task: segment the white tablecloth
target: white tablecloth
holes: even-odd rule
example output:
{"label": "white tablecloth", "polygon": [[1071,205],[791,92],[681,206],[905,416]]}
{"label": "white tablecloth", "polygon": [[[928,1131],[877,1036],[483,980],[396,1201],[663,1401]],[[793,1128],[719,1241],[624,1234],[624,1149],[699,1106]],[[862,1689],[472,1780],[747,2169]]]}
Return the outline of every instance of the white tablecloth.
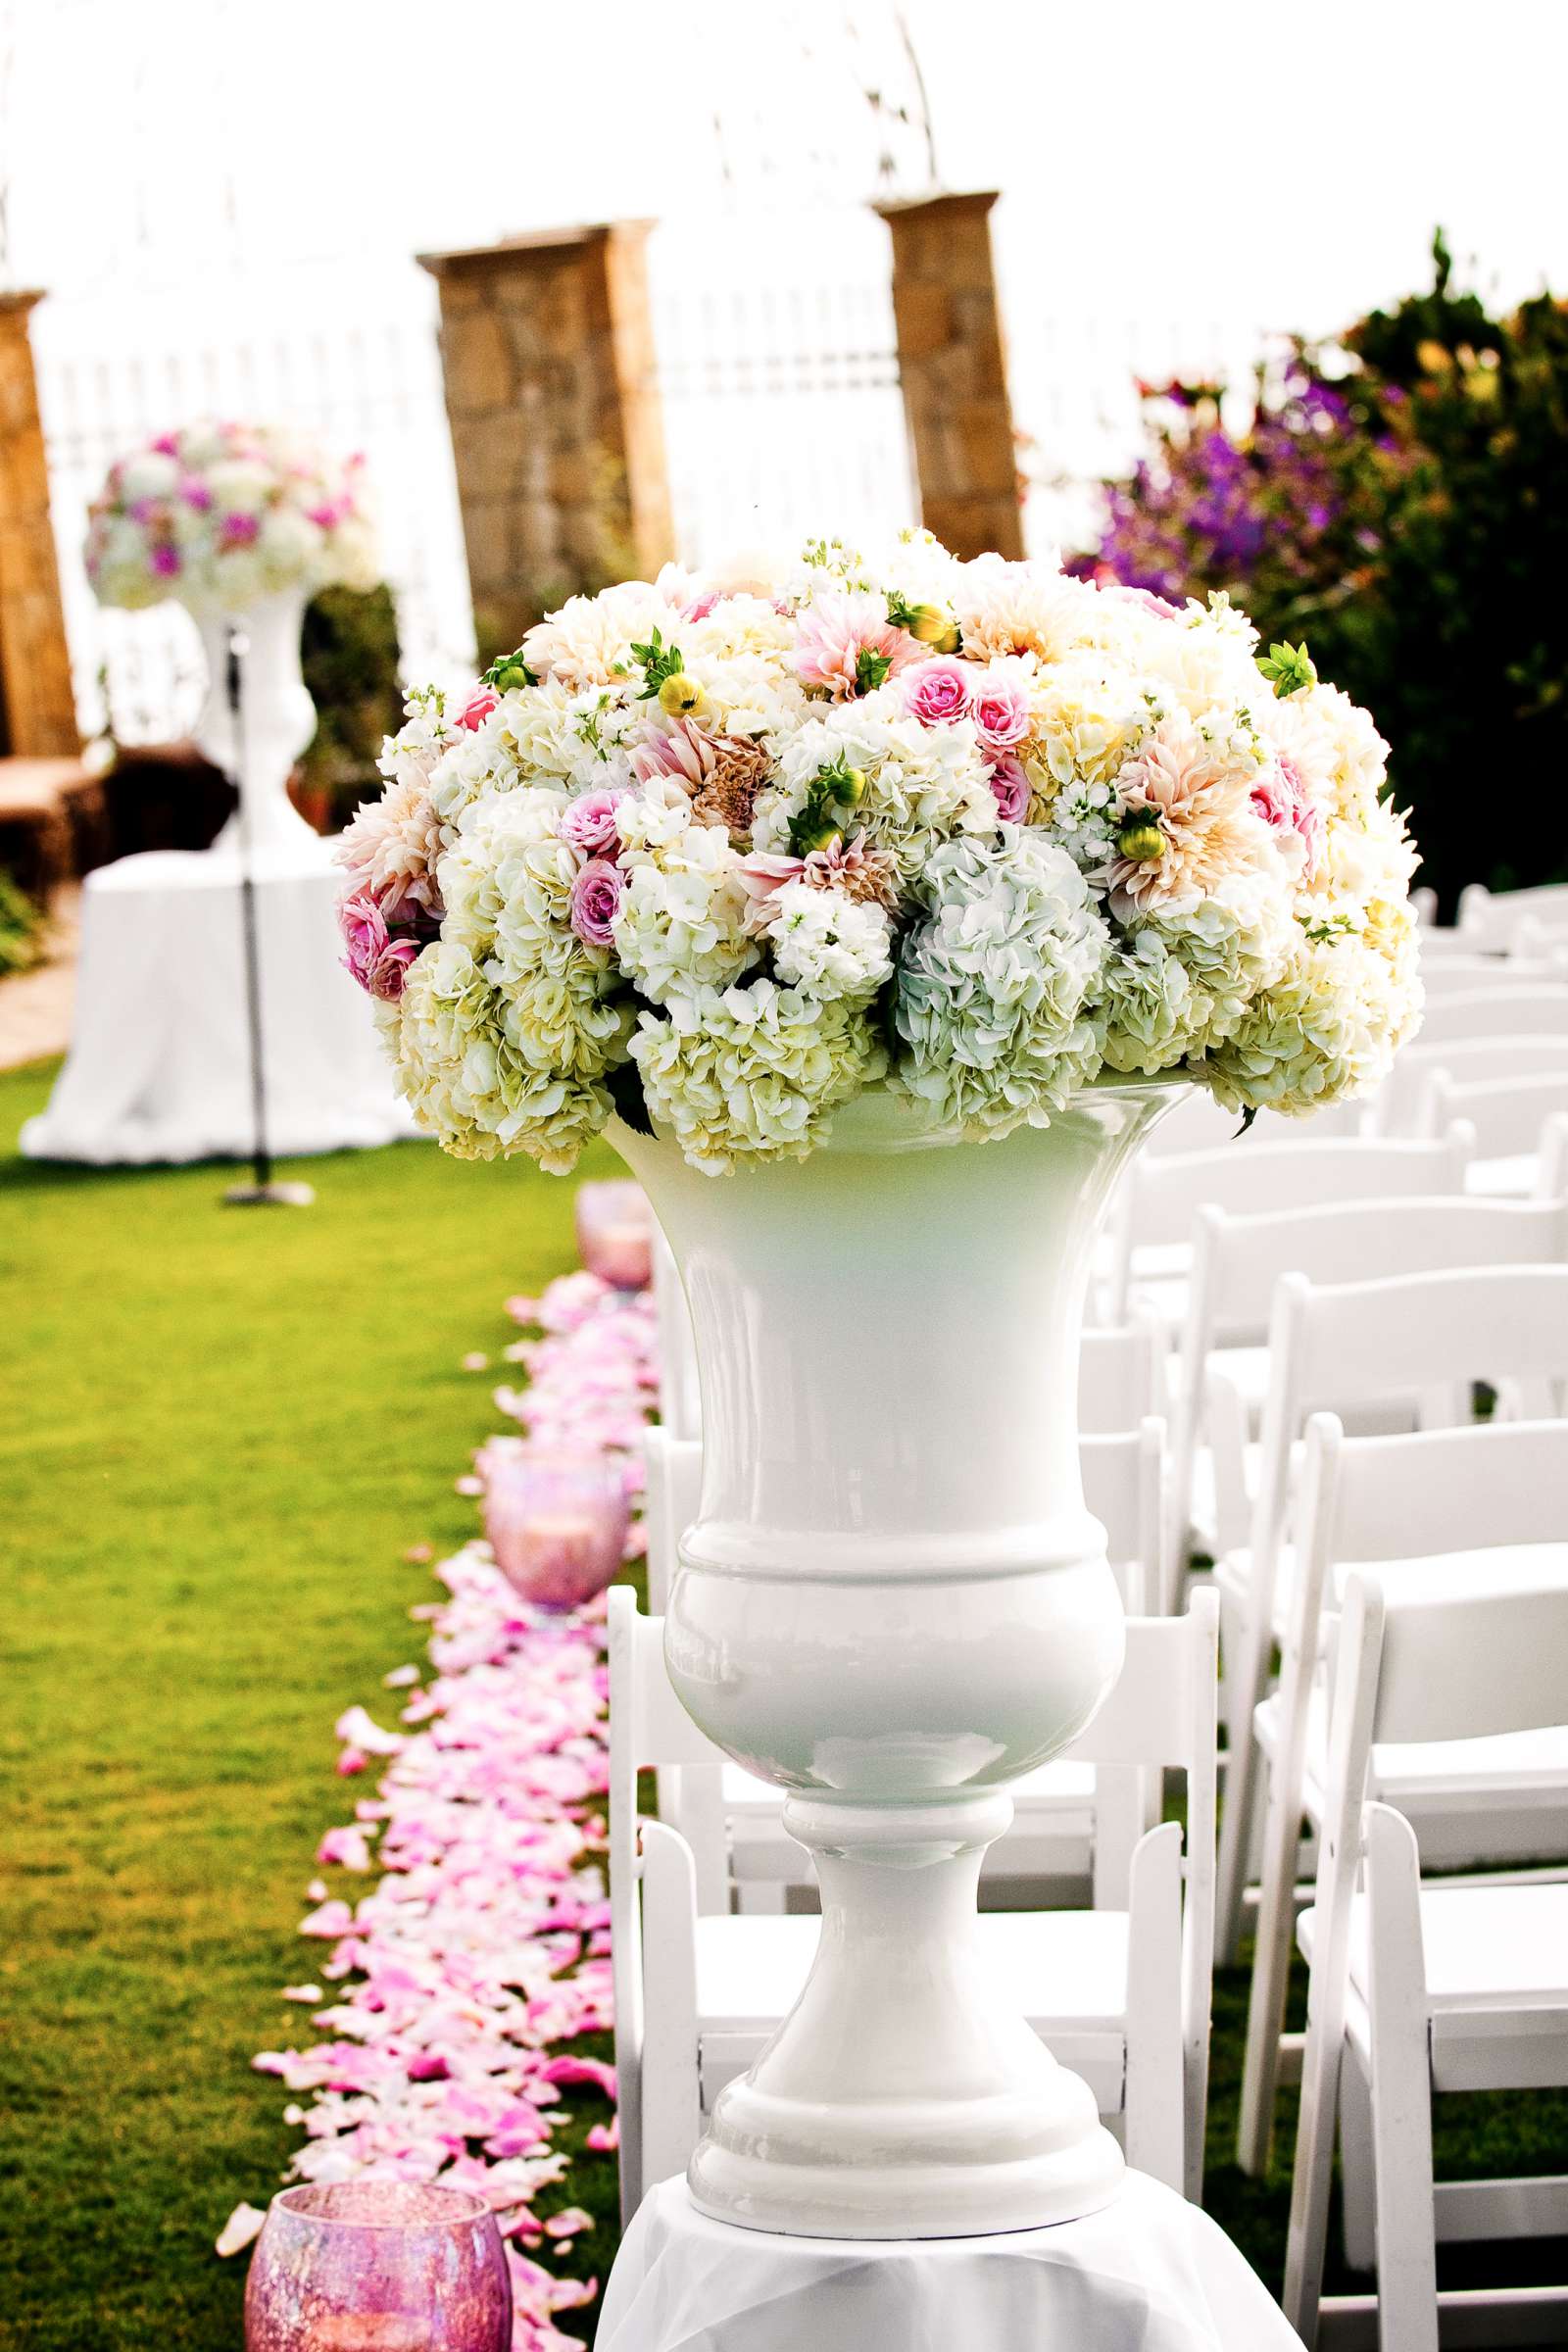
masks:
{"label": "white tablecloth", "polygon": [[1294,2352],[1299,2341],[1263,2286],[1216,2223],[1145,2175],[1129,2174],[1117,2201],[1098,2215],[1050,2229],[980,2238],[869,2244],[774,2236],[713,2222],[696,2212],[683,2180],[665,2181],[649,2193],[625,2236],[609,2283],[596,2339],[597,2352]]}
{"label": "white tablecloth", "polygon": [[[81,951],[73,1048],[45,1111],[22,1130],[22,1151],[33,1157],[122,1164],[249,1156],[252,1147],[251,1090],[238,866],[233,854],[214,849],[204,853],[156,852],[130,857],[89,875],[83,897]],[[396,1100],[368,1001],[343,968],[332,906],[341,880],[326,844],[313,840],[255,857],[270,1147],[279,1156],[383,1144],[414,1132],[406,1107]]]}

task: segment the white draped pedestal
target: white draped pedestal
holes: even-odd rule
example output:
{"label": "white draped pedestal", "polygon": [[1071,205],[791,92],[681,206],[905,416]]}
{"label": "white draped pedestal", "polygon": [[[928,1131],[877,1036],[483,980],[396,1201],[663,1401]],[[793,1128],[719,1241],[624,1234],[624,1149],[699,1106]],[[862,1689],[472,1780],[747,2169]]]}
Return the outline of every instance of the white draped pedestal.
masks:
{"label": "white draped pedestal", "polygon": [[[111,1164],[250,1156],[253,1136],[239,866],[233,851],[219,846],[205,853],[154,852],[127,858],[89,875],[83,895],[81,951],[72,1052],[45,1111],[23,1128],[21,1148],[28,1156]],[[270,1147],[279,1157],[382,1145],[414,1132],[405,1106],[397,1100],[366,998],[343,968],[333,906],[342,880],[327,844],[312,837],[257,852],[254,857]]]}
{"label": "white draped pedestal", "polygon": [[1209,2217],[1147,2176],[1129,2172],[1112,2203],[1086,2218],[1038,2230],[960,2239],[858,2242],[769,2234],[714,2221],[697,2212],[684,2180],[666,2180],[647,2195],[623,2242],[609,2283],[596,2339],[597,2352],[1299,2352],[1298,2339],[1245,2260]]}

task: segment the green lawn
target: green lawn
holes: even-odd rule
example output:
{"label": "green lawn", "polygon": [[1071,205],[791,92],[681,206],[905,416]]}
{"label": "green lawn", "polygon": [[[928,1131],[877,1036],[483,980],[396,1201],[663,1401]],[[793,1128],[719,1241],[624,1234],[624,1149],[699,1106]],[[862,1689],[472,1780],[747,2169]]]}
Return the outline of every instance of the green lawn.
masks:
{"label": "green lawn", "polygon": [[[45,1100],[49,1071],[0,1076],[0,1248],[7,1407],[0,1426],[9,1561],[0,1722],[0,2352],[235,2352],[244,2264],[217,2262],[211,2242],[234,2201],[264,2201],[293,2143],[279,2083],[249,2072],[249,2056],[304,2026],[276,1993],[308,1967],[295,1932],[317,1838],[347,1810],[329,1727],[353,1698],[387,1707],[379,1678],[422,1649],[406,1608],[433,1592],[408,1545],[452,1546],[472,1528],[471,1507],[451,1491],[468,1447],[496,1423],[485,1381],[458,1369],[463,1353],[511,1337],[499,1303],[571,1264],[570,1191],[519,1163],[461,1166],[422,1145],[301,1164],[318,1195],[310,1211],[224,1210],[220,1169],[98,1172],[33,1168],[14,1155],[17,1126]],[[1265,2275],[1277,2282],[1288,2191],[1246,2182],[1230,2164],[1246,1982],[1233,1972],[1217,1986],[1209,2202]],[[1568,2102],[1445,2101],[1442,2157],[1452,2170],[1568,2169]],[[574,2167],[563,2193],[603,2217],[581,2251],[603,2275],[612,2248],[612,2169]],[[1537,2277],[1563,2269],[1560,2247],[1529,2264]]]}
{"label": "green lawn", "polygon": [[472,1529],[472,1506],[451,1489],[472,1444],[497,1424],[486,1380],[459,1370],[462,1354],[514,1338],[500,1300],[571,1265],[571,1193],[522,1162],[464,1167],[421,1144],[300,1164],[318,1194],[311,1210],[224,1209],[221,1169],[94,1172],[33,1167],[14,1154],[17,1127],[44,1102],[51,1071],[0,1076],[0,1252],[6,1406],[0,1429],[7,1559],[0,1763],[0,2346],[7,2352],[219,2352],[239,2345],[243,2262],[218,2263],[211,2242],[235,2200],[265,2201],[292,2146],[282,2086],[248,2071],[252,2052],[299,2034],[306,2019],[276,1996],[317,1951],[295,1936],[317,1839],[349,1810],[330,1727],[352,1698],[390,1711],[380,1676],[423,1651],[406,1609],[435,1589],[404,1551],[420,1539],[451,1548]]}

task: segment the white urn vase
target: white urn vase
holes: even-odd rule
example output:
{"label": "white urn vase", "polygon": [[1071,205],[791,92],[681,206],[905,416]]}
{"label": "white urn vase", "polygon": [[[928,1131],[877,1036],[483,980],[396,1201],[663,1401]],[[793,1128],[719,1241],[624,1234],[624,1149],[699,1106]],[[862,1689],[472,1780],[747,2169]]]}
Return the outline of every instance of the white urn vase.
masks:
{"label": "white urn vase", "polygon": [[686,1163],[674,1143],[612,1128],[614,1144],[648,1191],[678,1262],[692,1316],[701,1385],[704,1460],[700,1515],[683,1536],[665,1624],[672,1685],[698,1725],[743,1766],[786,1789],[785,1826],[814,1856],[824,1912],[817,1956],[798,2003],[751,2070],[722,2090],[688,2175],[696,2203],[711,2217],[784,2233],[873,2238],[965,2235],[1043,2226],[1096,2210],[1114,2194],[1123,2161],[1087,2089],[993,1993],[976,1956],[976,1888],[984,1851],[1011,1820],[1007,1785],[1055,1753],[1086,1725],[1120,1669],[1124,1621],[1101,1528],[1083,1505],[1076,1421],[1078,1337],[1092,1245],[1118,1173],[1178,1083],[1096,1084],[1050,1123],[990,1144],[942,1144],[906,1105],[874,1089],[836,1115],[831,1139],[808,1157],[709,1178]]}
{"label": "white urn vase", "polygon": [[[220,850],[270,851],[318,839],[288,798],[287,785],[294,764],[314,736],[318,717],[301,669],[301,633],[307,594],[300,589],[271,593],[234,616],[203,612],[194,614],[206,659],[208,690],[193,735],[202,753],[239,785],[240,803],[213,845]],[[237,731],[230,700],[228,668],[231,629],[244,641],[241,662],[241,726]]]}

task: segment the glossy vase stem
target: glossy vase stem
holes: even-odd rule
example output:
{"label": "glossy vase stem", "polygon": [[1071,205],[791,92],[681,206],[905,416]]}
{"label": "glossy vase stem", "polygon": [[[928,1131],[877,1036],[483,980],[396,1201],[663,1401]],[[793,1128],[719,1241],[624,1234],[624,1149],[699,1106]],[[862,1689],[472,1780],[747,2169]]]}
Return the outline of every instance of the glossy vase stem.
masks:
{"label": "glossy vase stem", "polygon": [[[193,734],[199,747],[215,765],[238,781],[249,847],[256,853],[317,840],[314,830],[289,800],[287,786],[294,764],[314,737],[318,717],[301,670],[301,634],[307,598],[301,589],[267,596],[234,617],[203,612],[196,615],[208,670],[208,692]],[[230,627],[243,634],[244,744],[239,743],[229,705],[227,675]],[[220,833],[215,847],[237,850],[241,839],[241,809],[236,809]]]}
{"label": "glossy vase stem", "polygon": [[1120,1669],[1123,1619],[1101,1530],[1083,1507],[1076,1430],[1077,1347],[1091,1245],[1120,1169],[1176,1086],[1155,1081],[1091,1087],[1050,1124],[990,1145],[943,1145],[880,1089],[840,1112],[831,1141],[807,1159],[705,1178],[668,1143],[612,1131],[667,1233],[691,1307],[702,1394],[704,1471],[700,1515],[682,1539],[664,1637],[672,1684],[697,1723],[745,1767],[786,1788],[785,1825],[814,1855],[824,1905],[819,1951],[802,1996],[755,2066],[721,2092],[689,2173],[696,2202],[712,2216],[784,2232],[862,2237],[970,2234],[1037,2226],[1091,2211],[1113,2195],[1123,2162],[1086,2088],[992,1992],[976,1954],[975,1892],[984,1852],[1011,1819],[1006,1788],[1082,1730]]}

